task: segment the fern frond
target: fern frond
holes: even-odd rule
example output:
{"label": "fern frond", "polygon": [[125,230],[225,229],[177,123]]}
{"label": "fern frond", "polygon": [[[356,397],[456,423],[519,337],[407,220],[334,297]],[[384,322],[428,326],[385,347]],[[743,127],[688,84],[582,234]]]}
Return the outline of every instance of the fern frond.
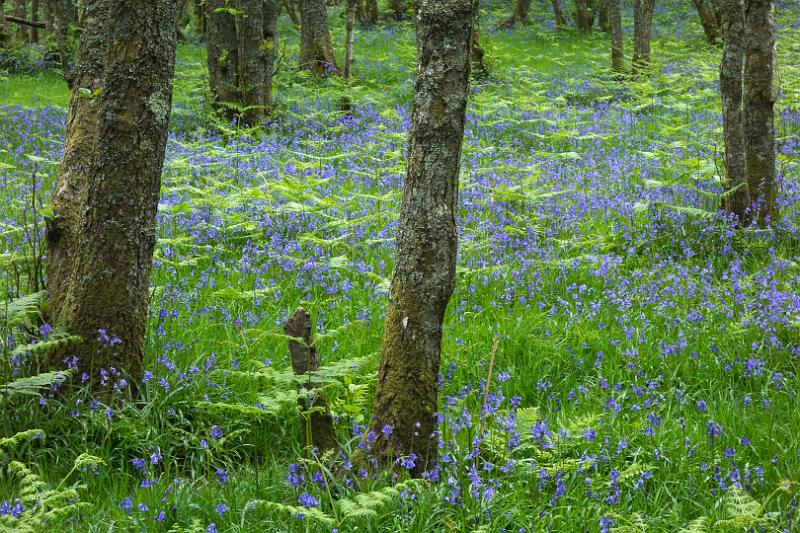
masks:
{"label": "fern frond", "polygon": [[261,509],[273,513],[279,513],[296,517],[300,517],[311,522],[328,527],[333,527],[336,522],[335,518],[327,514],[316,508],[307,508],[299,506],[287,505],[275,502],[264,500],[253,500],[248,505],[248,510],[257,510]]}
{"label": "fern frond", "polygon": [[21,394],[38,396],[43,388],[50,388],[67,380],[76,372],[73,368],[61,371],[53,371],[17,379],[6,384],[0,388],[0,392],[9,396]]}

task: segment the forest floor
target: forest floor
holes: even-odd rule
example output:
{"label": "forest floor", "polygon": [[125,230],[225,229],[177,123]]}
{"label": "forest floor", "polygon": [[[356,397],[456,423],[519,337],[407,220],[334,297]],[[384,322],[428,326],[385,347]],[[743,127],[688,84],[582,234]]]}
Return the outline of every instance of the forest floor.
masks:
{"label": "forest floor", "polygon": [[[800,524],[800,49],[799,8],[778,7],[781,96],[777,108],[781,219],[769,230],[738,230],[719,212],[722,141],[718,72],[720,50],[706,44],[690,2],[668,2],[656,9],[652,75],[620,82],[610,75],[608,36],[554,30],[543,5],[533,6],[532,25],[510,31],[494,31],[505,5],[489,11],[481,27],[492,79],[472,84],[462,162],[458,282],[444,325],[441,396],[441,462],[420,481],[408,481],[402,461],[389,472],[353,471],[348,460],[370,411],[400,199],[415,66],[414,33],[408,24],[356,32],[353,86],[336,79],[318,80],[295,70],[298,34],[282,17],[273,124],[263,130],[243,131],[208,114],[203,46],[179,46],[173,114],[160,203],[144,381],[134,401],[65,396],[46,389],[25,397],[0,389],[0,528],[37,523],[36,530],[89,531],[678,531],[798,530]],[[68,93],[57,71],[21,62],[0,79],[0,290],[7,300],[36,292],[27,273],[42,248],[42,221],[62,150]],[[315,321],[322,382],[338,426],[343,453],[321,458],[304,454],[282,321],[302,303]],[[36,371],[36,351],[19,328],[5,319],[1,384]],[[1,440],[31,428],[42,429],[47,438]],[[335,45],[344,42],[338,7],[331,15]],[[494,337],[499,339],[487,401],[484,395]],[[60,338],[45,325],[37,333],[39,344]],[[345,95],[355,104],[349,114],[338,110]],[[490,433],[481,443],[474,440],[481,426]],[[631,51],[629,17],[626,50]]]}

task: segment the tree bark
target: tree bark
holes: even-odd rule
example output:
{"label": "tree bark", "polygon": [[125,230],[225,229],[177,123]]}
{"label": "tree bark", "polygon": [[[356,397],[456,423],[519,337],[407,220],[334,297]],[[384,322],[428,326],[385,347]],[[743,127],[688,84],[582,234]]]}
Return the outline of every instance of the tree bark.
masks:
{"label": "tree bark", "polygon": [[265,73],[265,103],[267,115],[271,115],[272,111],[272,83],[277,43],[277,21],[280,14],[281,6],[280,0],[264,0],[263,5],[263,36],[266,66]]}
{"label": "tree bark", "polygon": [[377,23],[379,15],[377,0],[359,0],[358,11],[359,21],[366,26],[370,26]]}
{"label": "tree bark", "polygon": [[501,27],[510,29],[514,27],[518,24],[528,24],[529,22],[528,18],[531,1],[529,0],[515,0],[513,15],[499,26]]}
{"label": "tree bark", "polygon": [[335,59],[329,30],[327,10],[324,0],[300,0],[301,32],[300,66],[309,70],[318,75],[335,74],[338,70]]}
{"label": "tree bark", "polygon": [[472,75],[475,80],[483,80],[489,78],[490,76],[489,72],[484,62],[485,51],[481,45],[480,36],[479,14],[477,13],[473,24],[472,35],[471,62]]}
{"label": "tree bark", "polygon": [[562,10],[560,5],[559,0],[551,0],[551,4],[553,11],[555,22],[557,27],[562,28],[567,26],[566,18]]}
{"label": "tree bark", "polygon": [[724,35],[722,57],[720,68],[720,89],[722,104],[723,131],[725,150],[724,160],[726,172],[724,207],[726,211],[735,215],[740,223],[746,223],[751,202],[746,176],[743,107],[742,109],[744,53],[745,46],[744,9],[743,0],[723,0],[722,9],[722,31]]}
{"label": "tree bark", "polygon": [[281,0],[281,3],[291,20],[293,24],[296,28],[300,28],[301,24],[300,18],[297,12],[295,4],[290,0]]}
{"label": "tree bark", "polygon": [[350,80],[352,75],[353,49],[354,32],[355,28],[356,4],[356,0],[347,0],[346,17],[346,29],[345,52],[344,67],[343,76],[345,80]]}
{"label": "tree bark", "polygon": [[649,69],[650,59],[652,24],[655,4],[655,0],[635,0],[634,9],[634,48],[632,60],[632,70],[634,74]]}
{"label": "tree bark", "polygon": [[580,30],[586,33],[592,33],[593,18],[589,4],[589,0],[575,0],[575,16],[576,24]]}
{"label": "tree bark", "polygon": [[34,25],[30,29],[30,41],[33,43],[38,43],[39,39],[38,28],[43,28],[45,23],[39,23],[38,20],[39,4],[39,0],[32,0],[31,5],[31,21]]}
{"label": "tree bark", "polygon": [[777,211],[776,201],[778,189],[776,173],[774,107],[777,97],[774,68],[776,62],[773,5],[772,0],[746,0],[745,7],[744,125],[747,181],[754,209],[755,219],[761,226],[776,221]]}
{"label": "tree bark", "polygon": [[[470,73],[472,26],[477,8],[477,0],[421,0],[417,22],[418,70],[412,114],[407,169],[396,239],[397,249],[386,317],[370,435],[377,439],[365,453],[372,454],[384,464],[391,459],[415,454],[412,474],[419,475],[438,452],[434,414],[437,410],[437,383],[439,371],[443,316],[454,286],[457,244],[456,210],[460,160]],[[381,431],[388,426],[392,429],[391,433]]]}
{"label": "tree bark", "polygon": [[606,2],[603,0],[599,0],[598,13],[598,24],[602,32],[606,32],[610,31],[610,26],[608,18],[608,11]]}
{"label": "tree bark", "polygon": [[[53,16],[54,28],[57,46],[59,53],[63,74],[68,86],[72,88],[74,80],[70,65],[71,57],[68,41],[71,29],[77,21],[77,14],[75,6],[72,0],[47,0],[50,4],[50,9]],[[84,18],[89,10],[85,8],[84,13]]]}
{"label": "tree bark", "polygon": [[[89,83],[77,83],[72,92],[64,159],[53,201],[54,217],[47,226],[48,278],[55,321],[83,339],[77,347],[68,347],[61,355],[78,355],[78,370],[96,380],[101,370],[114,368],[134,384],[141,377],[150,272],[155,241],[155,222],[170,112],[176,39],[175,28],[176,6],[173,0],[154,0],[144,3],[134,0],[88,0],[85,4],[86,15],[78,76]],[[70,181],[82,182],[75,203],[62,188]],[[62,223],[77,219],[77,231],[68,236]],[[77,206],[78,213],[65,213],[65,208]],[[77,242],[77,246],[65,254],[65,246]],[[91,17],[96,17],[98,29],[92,29]],[[72,175],[75,168],[81,175]]]}
{"label": "tree bark", "polygon": [[267,107],[266,95],[267,63],[264,35],[264,0],[237,0],[237,8],[239,12],[237,19],[238,69],[242,109],[240,117],[240,121],[250,126],[256,126],[265,118]]}
{"label": "tree bark", "polygon": [[388,4],[390,18],[394,20],[402,20],[406,18],[406,7],[404,4],[403,0],[389,0],[389,6]]}
{"label": "tree bark", "polygon": [[[14,0],[14,15],[17,20],[27,20],[27,4],[26,0]],[[28,40],[29,35],[27,30],[24,25],[18,25],[17,34],[19,39],[24,42]]]}
{"label": "tree bark", "polygon": [[207,55],[210,91],[214,108],[231,121],[237,113],[237,108],[241,100],[238,68],[239,64],[236,22],[234,14],[229,11],[225,0],[205,0],[206,10],[207,38]]}
{"label": "tree bark", "polygon": [[611,67],[614,72],[620,73],[624,71],[624,55],[620,4],[620,0],[607,0],[607,5],[611,32]]}
{"label": "tree bark", "polygon": [[[701,24],[703,28],[706,39],[710,44],[716,44],[720,36],[720,27],[721,25],[715,13],[714,7],[711,5],[710,0],[692,0],[695,6],[699,16]],[[726,0],[721,1],[726,2]]]}

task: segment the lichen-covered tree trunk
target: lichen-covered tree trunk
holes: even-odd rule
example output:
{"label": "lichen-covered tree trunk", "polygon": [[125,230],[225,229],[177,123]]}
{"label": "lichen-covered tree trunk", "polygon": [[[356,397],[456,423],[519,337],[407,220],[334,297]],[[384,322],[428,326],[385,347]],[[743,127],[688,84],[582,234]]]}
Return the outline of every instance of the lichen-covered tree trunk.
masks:
{"label": "lichen-covered tree trunk", "polygon": [[52,297],[51,310],[55,321],[83,340],[55,357],[77,355],[79,371],[96,379],[101,369],[115,368],[135,383],[141,375],[149,280],[155,236],[155,220],[170,112],[175,48],[175,26],[176,6],[174,0],[154,0],[144,3],[134,0],[87,0],[80,50],[78,82],[73,88],[64,159],[53,200],[53,218],[47,226],[48,262],[48,284]]}
{"label": "lichen-covered tree trunk", "polygon": [[[720,36],[720,25],[715,14],[714,9],[709,0],[692,0],[697,10],[706,39],[711,44],[716,44],[716,43]],[[721,1],[726,2],[726,0]]]}
{"label": "lichen-covered tree trunk", "polygon": [[343,76],[345,80],[351,79],[352,73],[353,51],[353,46],[355,26],[356,10],[356,0],[347,0],[347,4],[345,16],[346,18],[345,24],[346,28],[345,53]]}
{"label": "lichen-covered tree trunk", "polygon": [[624,71],[624,55],[621,18],[620,0],[606,0],[610,25],[611,45],[611,67],[614,72],[620,73]]}
{"label": "lichen-covered tree trunk", "polygon": [[210,89],[213,105],[217,111],[232,119],[237,113],[236,109],[241,101],[241,94],[239,88],[239,73],[238,42],[235,17],[225,0],[205,0],[206,11],[207,55]]}
{"label": "lichen-covered tree trunk", "polygon": [[655,0],[635,0],[634,7],[634,47],[632,59],[632,69],[634,74],[648,69],[650,61],[652,24],[655,4]]}
{"label": "lichen-covered tree trunk", "polygon": [[747,223],[747,212],[751,202],[746,178],[743,110],[742,105],[742,93],[744,58],[744,7],[743,0],[722,0],[722,29],[724,36],[722,58],[720,68],[720,90],[722,103],[723,133],[725,147],[724,158],[726,173],[724,207],[726,211],[735,215],[740,223]]}
{"label": "lichen-covered tree trunk", "polygon": [[101,75],[105,64],[107,43],[103,34],[107,5],[102,2],[94,1],[86,4],[83,22],[87,26],[81,36],[75,68],[71,72],[72,88],[68,110],[64,152],[51,202],[52,215],[46,225],[47,259],[47,287],[53,313],[52,320],[57,321],[72,287],[74,266],[79,255],[81,210],[86,203],[86,196],[91,175],[94,155],[93,144],[97,126],[97,115],[100,101],[97,97],[103,90]]}
{"label": "lichen-covered tree trunk", "polygon": [[242,110],[239,120],[250,126],[256,126],[265,118],[268,104],[266,97],[267,61],[264,37],[264,0],[237,0],[237,21],[238,69]]}
{"label": "lichen-covered tree trunk", "polygon": [[301,67],[308,69],[318,75],[338,73],[338,69],[335,59],[329,29],[327,9],[324,0],[300,0],[301,31],[300,62]]}
{"label": "lichen-covered tree trunk", "polygon": [[421,0],[417,21],[418,70],[414,96],[406,176],[396,239],[397,249],[386,317],[373,413],[369,430],[377,439],[366,452],[384,463],[391,458],[415,454],[414,474],[419,475],[437,454],[436,425],[434,415],[437,410],[437,383],[439,371],[443,316],[454,286],[457,244],[456,210],[460,160],[470,73],[472,27],[478,0]]}
{"label": "lichen-covered tree trunk", "polygon": [[777,87],[775,81],[775,66],[776,62],[773,5],[772,0],[746,0],[745,5],[744,120],[745,152],[747,181],[754,206],[754,219],[761,225],[776,221],[777,209],[776,201],[778,188],[776,173],[774,107],[777,97]]}

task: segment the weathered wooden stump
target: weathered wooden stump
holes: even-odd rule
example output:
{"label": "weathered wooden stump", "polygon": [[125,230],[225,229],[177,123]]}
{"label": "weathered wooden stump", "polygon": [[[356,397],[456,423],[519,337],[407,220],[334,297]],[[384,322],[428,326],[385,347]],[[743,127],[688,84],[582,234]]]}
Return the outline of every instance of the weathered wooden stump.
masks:
{"label": "weathered wooden stump", "polygon": [[284,324],[284,330],[286,334],[294,338],[289,340],[288,344],[293,371],[297,374],[307,376],[307,381],[302,385],[306,392],[297,399],[300,412],[301,437],[304,447],[315,447],[321,452],[338,448],[338,443],[331,413],[318,383],[313,380],[313,373],[320,367],[316,352],[316,347],[313,341],[313,326],[310,315],[303,307],[299,307],[292,316],[288,318]]}

